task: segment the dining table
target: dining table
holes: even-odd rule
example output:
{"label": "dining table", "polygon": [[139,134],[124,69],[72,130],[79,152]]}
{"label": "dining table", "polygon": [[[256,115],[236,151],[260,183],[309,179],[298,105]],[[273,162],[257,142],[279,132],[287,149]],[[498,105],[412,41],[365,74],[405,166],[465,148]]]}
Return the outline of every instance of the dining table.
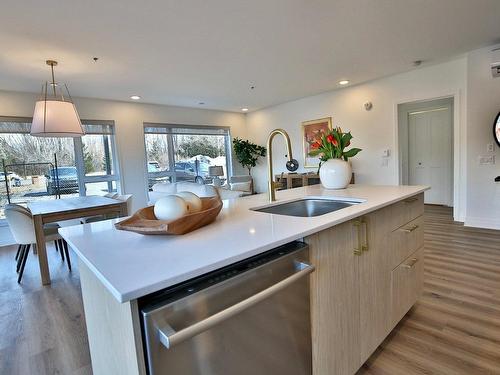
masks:
{"label": "dining table", "polygon": [[32,213],[36,238],[36,246],[38,257],[41,279],[43,285],[47,285],[51,283],[50,274],[48,263],[44,230],[44,225],[57,222],[73,219],[105,215],[128,216],[127,202],[102,196],[80,196],[60,199],[34,201],[26,204]]}

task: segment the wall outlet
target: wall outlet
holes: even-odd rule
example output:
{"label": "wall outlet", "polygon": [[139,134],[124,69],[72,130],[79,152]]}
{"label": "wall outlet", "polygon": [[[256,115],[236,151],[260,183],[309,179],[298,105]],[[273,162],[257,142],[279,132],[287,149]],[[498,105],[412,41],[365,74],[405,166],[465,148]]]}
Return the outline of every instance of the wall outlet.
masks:
{"label": "wall outlet", "polygon": [[493,143],[489,143],[488,145],[487,143],[487,152],[494,152],[494,145]]}
{"label": "wall outlet", "polygon": [[479,164],[482,165],[494,165],[495,163],[495,155],[484,156],[484,155],[479,157]]}
{"label": "wall outlet", "polygon": [[381,166],[384,167],[388,167],[389,163],[389,159],[387,157],[383,157],[382,159]]}

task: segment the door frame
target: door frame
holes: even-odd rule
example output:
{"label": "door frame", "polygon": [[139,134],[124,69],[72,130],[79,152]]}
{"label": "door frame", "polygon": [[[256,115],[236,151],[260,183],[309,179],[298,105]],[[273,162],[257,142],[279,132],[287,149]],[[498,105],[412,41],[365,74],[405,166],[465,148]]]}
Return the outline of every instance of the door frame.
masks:
{"label": "door frame", "polygon": [[460,90],[448,92],[422,97],[412,97],[402,98],[395,101],[393,107],[393,122],[395,149],[394,155],[396,166],[396,184],[402,184],[402,176],[400,164],[399,146],[399,114],[398,107],[402,104],[423,102],[449,98],[453,101],[453,141],[452,145],[453,149],[453,195],[452,200],[454,221],[465,222],[466,172],[465,168],[466,162],[466,150],[461,147],[462,139],[464,139],[466,131],[464,122],[466,117],[464,100]]}
{"label": "door frame", "polygon": [[414,145],[414,141],[411,136],[411,121],[412,115],[416,115],[422,113],[428,113],[445,110],[447,113],[447,121],[449,121],[446,137],[450,136],[449,143],[449,153],[446,153],[445,168],[442,172],[446,173],[447,179],[443,181],[444,185],[440,186],[445,194],[443,201],[438,204],[453,207],[453,115],[453,98],[445,98],[422,102],[413,102],[400,105],[399,112],[400,117],[398,123],[398,129],[401,133],[399,139],[400,173],[401,184],[408,185],[413,171],[410,164],[412,145]]}

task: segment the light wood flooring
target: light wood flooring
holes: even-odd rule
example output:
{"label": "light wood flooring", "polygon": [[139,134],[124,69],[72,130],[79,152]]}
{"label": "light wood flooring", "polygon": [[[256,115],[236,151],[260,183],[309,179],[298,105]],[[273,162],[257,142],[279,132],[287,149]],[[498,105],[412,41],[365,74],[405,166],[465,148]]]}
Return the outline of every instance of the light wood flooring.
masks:
{"label": "light wood flooring", "polygon": [[0,375],[52,374],[85,375],[92,374],[79,280],[77,259],[75,254],[71,252],[72,272],[70,273],[53,246],[48,246],[47,250],[52,280],[52,285],[42,288],[39,274],[38,261],[31,251],[27,261],[21,285],[17,284],[14,257],[18,246],[0,247]]}
{"label": "light wood flooring", "polygon": [[[450,209],[436,206],[425,206],[425,239],[426,249],[424,294],[422,298],[359,371],[358,375],[379,374],[396,375],[419,374],[451,374],[455,375],[500,374],[500,231],[472,229],[453,222]],[[48,250],[52,280],[51,287],[41,287],[36,256],[29,256],[22,285],[17,285],[14,258],[16,246],[0,248],[0,374],[72,374],[77,375],[92,374],[79,284],[76,256],[72,257],[73,272],[69,273],[52,246]]]}

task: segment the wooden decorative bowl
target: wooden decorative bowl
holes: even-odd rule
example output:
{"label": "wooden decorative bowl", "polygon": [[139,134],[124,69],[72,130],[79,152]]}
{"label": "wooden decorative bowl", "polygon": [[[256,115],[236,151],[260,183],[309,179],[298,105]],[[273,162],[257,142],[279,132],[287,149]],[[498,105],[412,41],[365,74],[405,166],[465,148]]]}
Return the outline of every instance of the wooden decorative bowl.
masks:
{"label": "wooden decorative bowl", "polygon": [[200,198],[202,202],[202,209],[200,211],[186,215],[178,219],[171,221],[157,219],[154,214],[154,206],[145,207],[139,210],[132,216],[120,222],[115,223],[115,227],[120,230],[126,230],[142,234],[173,235],[182,235],[202,227],[214,221],[221,210],[223,205],[219,196]]}

